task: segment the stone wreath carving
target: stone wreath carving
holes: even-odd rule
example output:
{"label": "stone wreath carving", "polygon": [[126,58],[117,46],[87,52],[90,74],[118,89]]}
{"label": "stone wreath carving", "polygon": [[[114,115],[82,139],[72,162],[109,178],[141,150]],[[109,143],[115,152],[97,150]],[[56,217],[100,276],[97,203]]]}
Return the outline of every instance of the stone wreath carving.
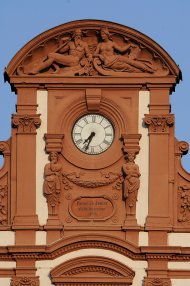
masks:
{"label": "stone wreath carving", "polygon": [[[94,30],[89,31],[85,30],[77,29],[71,33],[61,35],[42,44],[28,55],[17,69],[17,75],[21,75],[25,74],[30,75],[36,75],[42,73],[63,75],[67,76],[82,75],[89,76],[100,75],[119,76],[131,73],[143,73],[161,75],[165,75],[169,74],[169,70],[160,59],[145,47],[131,39],[126,38],[125,36],[110,32],[106,26],[98,31]],[[89,37],[88,33],[95,34]]]}
{"label": "stone wreath carving", "polygon": [[[106,186],[112,184],[122,177],[122,174],[114,173],[111,172],[107,173],[101,173],[101,176],[104,178],[101,180],[85,180],[81,179],[82,173],[78,174],[75,172],[68,174],[64,174],[63,172],[63,176],[64,184],[66,184],[65,180],[64,180],[65,178],[70,182],[84,188],[97,188],[102,186]],[[67,185],[68,187],[68,184]]]}

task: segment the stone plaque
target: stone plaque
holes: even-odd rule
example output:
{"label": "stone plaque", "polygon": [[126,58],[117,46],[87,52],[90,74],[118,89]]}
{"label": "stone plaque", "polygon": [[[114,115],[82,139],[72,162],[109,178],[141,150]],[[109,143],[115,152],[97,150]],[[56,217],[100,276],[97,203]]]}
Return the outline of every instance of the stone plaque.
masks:
{"label": "stone plaque", "polygon": [[70,206],[70,214],[75,218],[80,221],[92,220],[95,221],[103,221],[108,219],[113,216],[114,212],[115,212],[115,208],[114,204],[110,198],[106,196],[98,196],[94,197],[86,196],[81,196],[72,201],[72,202]]}

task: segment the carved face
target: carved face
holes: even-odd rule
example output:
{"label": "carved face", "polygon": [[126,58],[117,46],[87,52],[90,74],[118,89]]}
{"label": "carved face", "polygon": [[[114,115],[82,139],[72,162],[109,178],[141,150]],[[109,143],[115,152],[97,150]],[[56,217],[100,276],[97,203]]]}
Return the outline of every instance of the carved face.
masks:
{"label": "carved face", "polygon": [[58,161],[58,156],[57,152],[51,152],[50,155],[50,162],[55,163],[59,162]]}
{"label": "carved face", "polygon": [[128,153],[128,154],[127,158],[129,162],[134,162],[135,156],[135,154],[133,153]]}

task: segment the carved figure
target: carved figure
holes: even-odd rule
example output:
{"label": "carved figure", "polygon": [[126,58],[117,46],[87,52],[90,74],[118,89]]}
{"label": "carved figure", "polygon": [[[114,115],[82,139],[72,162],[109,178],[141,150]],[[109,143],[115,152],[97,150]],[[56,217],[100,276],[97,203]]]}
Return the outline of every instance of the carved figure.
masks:
{"label": "carved figure", "polygon": [[44,170],[44,194],[46,197],[48,202],[49,210],[53,214],[57,213],[57,207],[61,190],[61,174],[62,166],[59,162],[58,164],[58,153],[56,152],[51,152],[49,156],[50,163],[46,164]]}
{"label": "carved figure", "polygon": [[85,55],[90,63],[91,59],[92,61],[92,56],[89,51],[88,46],[88,44],[82,40],[82,32],[80,29],[76,29],[72,37],[73,38],[62,38],[62,43],[55,51],[48,54],[46,59],[40,63],[35,63],[33,69],[31,69],[29,73],[32,74],[36,74],[43,70],[47,68],[50,68],[51,65],[53,65],[55,70],[55,73],[58,73],[60,69],[59,66],[60,65],[65,67],[69,67],[69,71],[73,71],[73,73],[80,70],[80,69],[86,64],[81,62],[81,61]]}
{"label": "carved figure", "polygon": [[[98,45],[94,54],[94,57],[98,58],[102,61],[101,67],[105,70],[111,70],[117,72],[125,72],[123,71],[132,72],[144,72],[153,73],[155,70],[152,65],[149,61],[141,61],[135,58],[132,54],[130,50],[131,46],[132,47],[138,48],[137,47],[130,43],[122,47],[112,40],[111,36],[107,28],[102,28],[101,31],[101,37],[103,42],[98,44]],[[122,55],[124,54],[122,53],[128,53],[126,54]],[[97,66],[95,62],[96,68]]]}
{"label": "carved figure", "polygon": [[126,214],[127,216],[130,215],[134,216],[136,212],[136,205],[138,190],[140,186],[140,178],[139,180],[140,174],[138,165],[134,163],[135,155],[134,153],[128,153],[127,160],[129,161],[122,166],[123,172],[125,177],[124,182],[123,188],[124,186],[123,195],[126,206]]}

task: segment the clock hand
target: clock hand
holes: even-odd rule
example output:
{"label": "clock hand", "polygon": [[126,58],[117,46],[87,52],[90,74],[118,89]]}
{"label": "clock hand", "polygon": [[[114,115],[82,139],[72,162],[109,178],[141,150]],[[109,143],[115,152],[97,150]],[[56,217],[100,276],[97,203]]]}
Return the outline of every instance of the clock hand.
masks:
{"label": "clock hand", "polygon": [[87,143],[87,145],[85,147],[85,151],[88,150],[90,144],[92,140],[96,133],[95,132],[91,132],[91,133],[87,139],[86,138],[84,142],[83,143],[83,144]]}

